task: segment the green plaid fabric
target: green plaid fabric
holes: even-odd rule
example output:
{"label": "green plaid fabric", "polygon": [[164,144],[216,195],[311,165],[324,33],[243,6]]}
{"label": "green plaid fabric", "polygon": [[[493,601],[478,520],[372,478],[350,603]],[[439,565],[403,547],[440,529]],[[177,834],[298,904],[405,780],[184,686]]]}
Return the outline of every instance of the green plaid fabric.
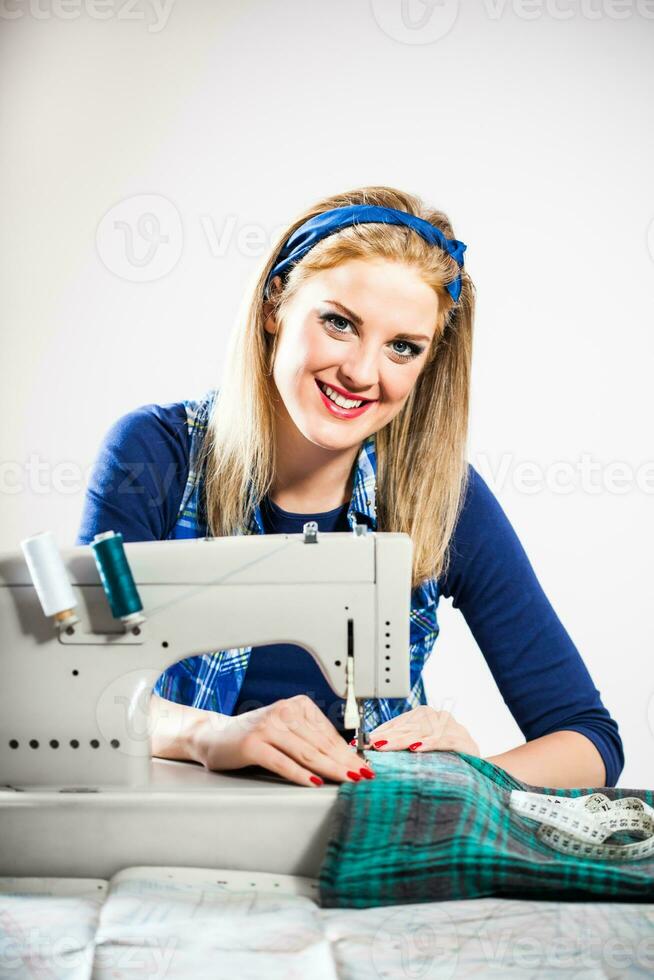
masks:
{"label": "green plaid fabric", "polygon": [[[571,797],[596,793],[594,788],[566,790],[529,786],[484,760],[458,752],[372,752],[365,753],[375,768],[376,779],[341,784],[329,831],[329,841],[320,871],[320,899],[323,907],[366,907],[492,896],[539,899],[600,899],[610,901],[654,901],[654,858],[622,863],[557,852],[537,836],[538,823],[509,809],[510,795],[514,789]],[[654,802],[654,791],[602,787],[601,792],[611,800],[635,796],[651,806]]]}

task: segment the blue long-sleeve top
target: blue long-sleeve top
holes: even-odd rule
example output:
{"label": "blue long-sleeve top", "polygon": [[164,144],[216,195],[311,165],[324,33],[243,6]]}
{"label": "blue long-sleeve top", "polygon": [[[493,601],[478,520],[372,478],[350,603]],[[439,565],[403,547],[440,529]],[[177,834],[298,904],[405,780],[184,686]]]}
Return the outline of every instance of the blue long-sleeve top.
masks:
{"label": "blue long-sleeve top", "polygon": [[[461,610],[509,709],[527,741],[555,731],[570,730],[582,733],[596,746],[605,764],[607,786],[615,786],[625,762],[618,726],[608,712],[579,653],[541,587],[525,551],[503,509],[479,473],[469,463],[470,475],[465,500],[452,537],[450,567],[438,582],[438,591]],[[89,478],[76,545],[90,544],[95,534],[108,529],[121,532],[125,541],[165,540],[175,523],[189,468],[189,440],[184,403],[147,404],[123,415],[107,431]],[[234,713],[307,691],[338,728],[344,702],[330,689],[313,657],[301,647],[287,643],[254,647]],[[321,531],[350,530],[346,520],[347,504],[327,513],[294,515],[283,510],[267,498],[261,506],[266,533],[300,532],[305,521],[316,520]],[[283,674],[274,668],[283,662]]]}

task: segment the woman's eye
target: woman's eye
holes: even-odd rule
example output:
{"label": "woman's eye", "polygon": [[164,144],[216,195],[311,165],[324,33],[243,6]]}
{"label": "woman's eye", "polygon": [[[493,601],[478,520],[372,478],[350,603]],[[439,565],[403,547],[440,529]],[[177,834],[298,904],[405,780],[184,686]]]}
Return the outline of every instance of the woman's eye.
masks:
{"label": "woman's eye", "polygon": [[[334,325],[336,320],[347,325],[350,324],[350,321],[343,317],[335,314],[323,314],[320,318],[324,322],[328,322],[332,325]],[[338,332],[344,332],[339,329]]]}
{"label": "woman's eye", "polygon": [[[420,346],[404,340],[392,341],[393,344],[402,345],[409,350],[406,354],[396,350],[392,351],[400,360],[407,361],[411,360],[418,356],[422,353],[424,348]],[[341,329],[336,323],[344,324],[346,327],[352,325],[348,319],[339,315],[327,313],[328,314],[321,314],[319,318],[323,323],[327,323],[329,327],[339,334],[346,333],[345,329]]]}
{"label": "woman's eye", "polygon": [[407,341],[399,340],[394,342],[395,344],[399,344],[409,348],[408,353],[402,354],[396,351],[397,355],[407,360],[417,357],[422,351],[424,349]]}

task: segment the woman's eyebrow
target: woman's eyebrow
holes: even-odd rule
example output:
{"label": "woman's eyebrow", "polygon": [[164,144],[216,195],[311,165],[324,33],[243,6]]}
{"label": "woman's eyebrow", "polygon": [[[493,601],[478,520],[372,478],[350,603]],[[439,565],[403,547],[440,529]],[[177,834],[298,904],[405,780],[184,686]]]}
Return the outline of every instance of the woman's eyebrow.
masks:
{"label": "woman's eyebrow", "polygon": [[[355,325],[360,326],[363,324],[362,318],[338,301],[331,299],[324,299],[323,302],[329,303],[337,307],[344,312],[347,316]],[[415,340],[423,340],[428,342],[432,339],[426,335],[411,334],[403,332],[396,334],[396,337],[400,339]]]}

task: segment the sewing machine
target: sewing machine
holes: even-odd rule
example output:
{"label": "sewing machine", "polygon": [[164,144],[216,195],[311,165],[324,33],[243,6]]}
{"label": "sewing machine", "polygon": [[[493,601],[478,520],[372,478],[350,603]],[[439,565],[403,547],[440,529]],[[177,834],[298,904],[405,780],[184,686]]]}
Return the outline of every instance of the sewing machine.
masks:
{"label": "sewing machine", "polygon": [[[44,612],[22,552],[0,555],[0,876],[12,876],[0,890],[0,933],[6,962],[40,966],[42,972],[69,951],[153,976],[165,956],[178,952],[175,975],[215,975],[216,963],[237,975],[269,975],[271,950],[279,973],[333,972],[335,963],[352,974],[403,976],[413,949],[433,976],[479,977],[480,969],[504,974],[526,962],[529,975],[551,977],[560,966],[614,976],[618,942],[620,976],[632,963],[640,976],[652,971],[649,949],[654,904],[535,901],[489,898],[347,910],[307,910],[306,898],[315,900],[338,784],[306,788],[262,771],[212,772],[196,763],[151,758],[148,713],[151,689],[162,670],[184,657],[233,647],[283,641],[299,643],[316,659],[336,694],[347,697],[348,677],[356,699],[408,695],[411,538],[394,533],[315,533],[306,525],[304,534],[124,544],[142,605],[142,614],[115,620],[90,546],[66,549],[60,554],[72,587],[72,605],[57,623]],[[98,919],[98,893],[108,907]],[[253,939],[259,922],[264,930],[261,944]]]}
{"label": "sewing machine", "polygon": [[371,532],[358,524],[352,534],[321,533],[309,522],[303,534],[251,535],[181,541],[125,543],[124,552],[142,603],[142,616],[114,619],[90,545],[59,551],[77,606],[57,621],[45,615],[22,552],[0,553],[0,875],[106,876],[133,864],[215,867],[315,876],[321,861],[338,784],[305,789],[262,769],[213,772],[197,763],[152,758],[148,714],[152,687],[161,672],[181,659],[207,652],[281,642],[298,643],[314,657],[335,693],[360,707],[363,699],[405,697],[409,694],[409,628],[412,540],[405,534]]}

